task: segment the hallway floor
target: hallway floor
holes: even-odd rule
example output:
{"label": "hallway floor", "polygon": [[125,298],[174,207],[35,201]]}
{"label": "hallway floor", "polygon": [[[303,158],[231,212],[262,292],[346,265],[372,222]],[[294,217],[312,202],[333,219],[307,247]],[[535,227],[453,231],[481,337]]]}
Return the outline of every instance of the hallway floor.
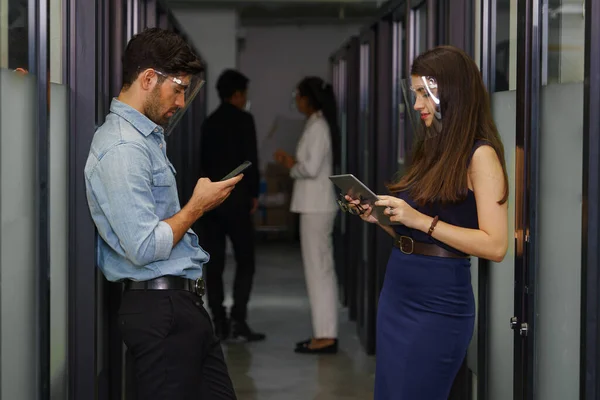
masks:
{"label": "hallway floor", "polygon": [[[249,313],[249,323],[253,330],[267,333],[267,340],[259,343],[243,344],[223,344],[224,351],[230,372],[239,400],[363,400],[372,399],[375,359],[365,354],[356,335],[355,323],[349,321],[345,310],[340,308],[339,325],[340,350],[337,355],[301,355],[293,352],[294,343],[310,336],[311,331],[309,306],[305,286],[299,246],[274,244],[257,247],[257,269]],[[226,289],[229,305],[234,270],[233,258],[229,256],[226,271]]]}

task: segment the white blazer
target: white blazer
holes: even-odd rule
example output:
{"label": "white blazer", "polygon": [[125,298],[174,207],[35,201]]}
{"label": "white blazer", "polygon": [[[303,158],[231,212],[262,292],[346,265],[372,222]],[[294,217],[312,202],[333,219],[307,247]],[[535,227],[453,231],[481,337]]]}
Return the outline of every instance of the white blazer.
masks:
{"label": "white blazer", "polygon": [[333,172],[333,161],[332,146],[329,127],[325,118],[319,112],[312,115],[307,121],[302,135],[297,145],[296,158],[296,163],[290,171],[290,176],[295,180],[290,210],[295,213],[320,213],[333,212],[338,209],[333,185],[329,179]]}

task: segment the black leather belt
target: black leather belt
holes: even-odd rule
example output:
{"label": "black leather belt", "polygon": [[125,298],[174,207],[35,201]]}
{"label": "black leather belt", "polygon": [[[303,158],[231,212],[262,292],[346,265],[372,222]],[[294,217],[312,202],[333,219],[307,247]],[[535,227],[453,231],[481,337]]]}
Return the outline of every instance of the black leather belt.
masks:
{"label": "black leather belt", "polygon": [[415,254],[438,257],[449,258],[468,258],[469,256],[458,254],[445,249],[435,244],[418,242],[411,238],[406,236],[398,236],[394,242],[394,246],[400,249],[405,254]]}
{"label": "black leather belt", "polygon": [[125,286],[125,290],[183,290],[191,292],[199,296],[203,296],[205,293],[205,287],[204,280],[201,278],[194,280],[173,276],[164,276],[146,281],[135,281],[127,280],[124,282]]}

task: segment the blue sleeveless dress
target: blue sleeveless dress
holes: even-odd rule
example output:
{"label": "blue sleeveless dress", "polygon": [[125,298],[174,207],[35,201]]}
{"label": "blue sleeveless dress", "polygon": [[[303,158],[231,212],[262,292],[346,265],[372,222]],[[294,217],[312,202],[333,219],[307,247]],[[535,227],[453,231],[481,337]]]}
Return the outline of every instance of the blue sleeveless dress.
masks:
{"label": "blue sleeveless dress", "polygon": [[[378,305],[376,340],[376,357],[375,400],[447,400],[455,377],[463,361],[473,333],[475,316],[475,303],[471,283],[470,258],[444,258],[402,253],[398,248],[394,247],[389,259],[383,286]],[[470,191],[463,202],[443,205],[435,203],[420,207],[404,192],[398,196],[417,210],[432,217],[438,214],[439,220],[457,226],[478,229],[478,219],[474,192]],[[394,226],[397,234],[411,237],[418,242],[433,243],[458,254],[463,253],[430,237],[426,233],[403,226]],[[476,142],[472,152],[486,142]]]}

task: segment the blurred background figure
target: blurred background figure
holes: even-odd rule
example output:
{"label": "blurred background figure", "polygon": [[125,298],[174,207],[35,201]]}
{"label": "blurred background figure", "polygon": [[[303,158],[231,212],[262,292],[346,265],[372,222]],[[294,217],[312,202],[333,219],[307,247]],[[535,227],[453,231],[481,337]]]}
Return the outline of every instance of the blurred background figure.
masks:
{"label": "blurred background figure", "polygon": [[339,132],[335,97],[332,86],[317,77],[305,77],[297,86],[295,94],[296,107],[306,118],[306,124],[298,145],[295,158],[283,150],[277,150],[274,156],[276,161],[290,170],[290,176],[295,180],[290,210],[300,215],[300,241],[307,288],[311,309],[313,332],[313,338],[297,343],[295,351],[299,353],[336,353],[338,349],[338,339],[337,278],[335,273],[332,237],[335,216],[337,209],[333,187],[329,179],[333,172],[333,165],[337,163],[339,156]]}
{"label": "blurred background figure", "polygon": [[[201,150],[201,174],[217,182],[245,161],[252,161],[252,166],[244,171],[244,178],[221,207],[206,214],[199,222],[201,245],[207,250],[211,257],[206,269],[208,304],[213,317],[216,335],[223,340],[229,338],[253,341],[266,339],[264,334],[253,332],[246,322],[248,305],[255,271],[255,254],[253,216],[258,206],[259,179],[256,132],[253,116],[247,112],[247,94],[249,79],[238,71],[227,68],[220,76],[216,86],[221,102],[220,106],[207,118],[202,127]],[[226,258],[226,236],[230,238],[233,248],[236,264],[236,270],[233,291],[234,304],[228,317],[224,304],[224,294],[223,275]]]}

